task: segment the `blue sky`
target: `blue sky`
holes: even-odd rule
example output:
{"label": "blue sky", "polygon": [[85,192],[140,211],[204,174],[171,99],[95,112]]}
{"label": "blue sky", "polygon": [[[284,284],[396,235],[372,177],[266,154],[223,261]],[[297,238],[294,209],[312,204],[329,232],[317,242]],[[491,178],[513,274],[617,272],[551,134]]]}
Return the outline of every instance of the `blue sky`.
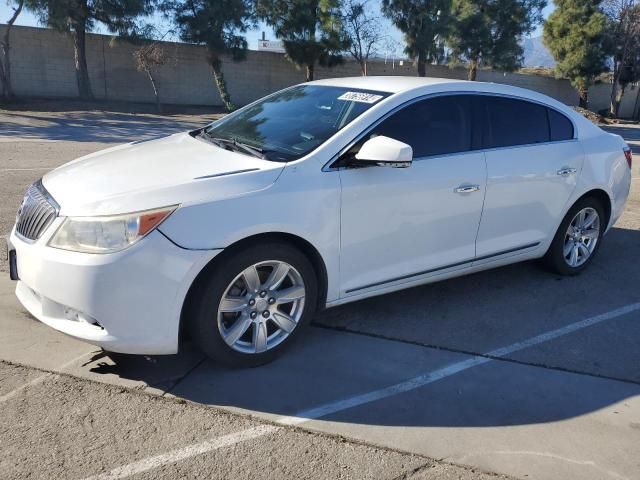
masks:
{"label": "blue sky", "polygon": [[[263,30],[266,34],[267,38],[274,39],[273,33],[268,26],[262,24],[258,28],[247,33],[247,38],[250,49],[257,49],[257,44]],[[38,26],[37,18],[29,12],[23,11],[16,21],[16,25],[34,26]],[[384,33],[399,41],[402,39],[402,35],[386,18],[382,18],[383,28]],[[5,0],[0,0],[0,23],[6,23],[12,14],[12,10]],[[150,20],[158,26],[159,31],[165,32],[171,27],[161,16],[157,15]],[[554,7],[553,3],[550,1],[548,6],[545,8],[544,13],[545,18],[550,14]],[[542,34],[542,30],[540,26],[532,34],[534,37]],[[95,31],[98,33],[107,33],[99,24]],[[375,4],[379,0],[373,0],[371,4]]]}

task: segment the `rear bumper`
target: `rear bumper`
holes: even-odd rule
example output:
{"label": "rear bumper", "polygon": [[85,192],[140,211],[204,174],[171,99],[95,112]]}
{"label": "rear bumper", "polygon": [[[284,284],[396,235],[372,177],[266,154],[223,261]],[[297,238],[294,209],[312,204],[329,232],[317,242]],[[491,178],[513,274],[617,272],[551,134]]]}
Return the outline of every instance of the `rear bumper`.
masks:
{"label": "rear bumper", "polygon": [[[14,230],[8,240],[17,253],[17,271],[20,278],[16,287],[16,295],[24,307],[39,320],[55,329],[73,337],[115,352],[141,354],[170,354],[178,351],[181,310],[190,285],[201,270],[219,251],[186,250],[176,246],[156,230],[133,246],[121,252],[102,255],[75,253],[47,247],[45,237],[34,243],[28,243],[17,237]],[[59,218],[49,230],[54,231]]]}

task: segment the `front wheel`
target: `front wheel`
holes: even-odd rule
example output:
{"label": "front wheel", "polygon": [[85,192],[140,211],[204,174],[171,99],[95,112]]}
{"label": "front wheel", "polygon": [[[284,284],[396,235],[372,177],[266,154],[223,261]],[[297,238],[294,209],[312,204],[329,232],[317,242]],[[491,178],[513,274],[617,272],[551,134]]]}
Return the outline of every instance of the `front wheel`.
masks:
{"label": "front wheel", "polygon": [[317,300],[317,280],[312,264],[302,252],[286,244],[267,244],[250,247],[231,256],[215,266],[209,276],[199,288],[194,315],[190,320],[190,328],[193,338],[203,352],[212,358],[230,367],[248,367],[261,365],[270,362],[283,351],[309,322],[315,311]]}
{"label": "front wheel", "polygon": [[556,234],[544,259],[547,266],[557,273],[564,275],[574,275],[579,273],[591,262],[599,247],[606,225],[606,219],[603,208],[599,200],[595,198],[587,197],[577,202],[569,211],[563,220]]}

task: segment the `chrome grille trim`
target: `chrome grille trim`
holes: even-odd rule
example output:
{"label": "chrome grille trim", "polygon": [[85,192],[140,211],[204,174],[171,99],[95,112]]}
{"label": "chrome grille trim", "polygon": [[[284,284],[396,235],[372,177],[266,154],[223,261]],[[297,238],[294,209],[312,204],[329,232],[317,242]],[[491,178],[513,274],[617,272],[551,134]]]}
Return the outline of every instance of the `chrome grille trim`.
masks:
{"label": "chrome grille trim", "polygon": [[38,180],[28,188],[17,214],[16,221],[16,233],[23,239],[31,241],[37,241],[58,215],[59,210],[59,206],[42,185],[42,181]]}

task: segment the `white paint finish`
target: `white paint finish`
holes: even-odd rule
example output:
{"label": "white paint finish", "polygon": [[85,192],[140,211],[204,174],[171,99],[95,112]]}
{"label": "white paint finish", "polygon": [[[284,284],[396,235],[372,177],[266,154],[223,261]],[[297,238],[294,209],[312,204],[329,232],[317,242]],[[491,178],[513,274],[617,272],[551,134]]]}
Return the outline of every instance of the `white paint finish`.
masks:
{"label": "white paint finish", "polygon": [[[467,153],[467,154],[417,159],[409,169],[379,168],[352,169],[340,171],[342,190],[341,243],[341,289],[343,295],[349,295],[349,290],[463,261],[471,261],[475,255],[475,241],[482,211],[486,173],[484,153]],[[455,193],[455,188],[463,184],[480,185],[480,191],[466,194]]]}
{"label": "white paint finish", "polygon": [[108,472],[88,477],[84,480],[116,480],[126,478],[138,474],[166,465],[172,464],[199,455],[231,446],[267,435],[275,432],[280,428],[270,425],[262,425],[251,428],[212,439],[204,442],[191,445],[162,454],[153,457],[149,457],[133,463],[116,468]]}
{"label": "white paint finish", "polygon": [[612,206],[612,211],[609,228],[613,225],[622,214],[629,194],[631,183],[631,176],[622,150],[625,145],[624,141],[620,136],[603,132],[602,136],[585,138],[581,143],[584,149],[586,158],[572,202],[586,192],[594,188],[599,188],[608,193]]}
{"label": "white paint finish", "polygon": [[[568,201],[575,189],[582,167],[584,156],[583,148],[578,141],[567,141],[548,144],[486,150],[487,174],[487,186],[481,226],[478,233],[476,252],[479,257],[535,243],[543,243],[552,238],[561,220]],[[576,172],[565,177],[557,173],[563,168],[574,168]]]}
{"label": "white paint finish", "polygon": [[[510,86],[458,81],[373,77],[319,81],[316,85],[334,85],[387,90],[398,92],[380,101],[308,155],[285,165],[231,152],[182,134],[151,141],[116,147],[81,158],[44,176],[44,184],[61,206],[61,215],[107,215],[181,204],[158,229],[182,249],[155,234],[119,254],[93,256],[55,250],[44,246],[61,219],[33,246],[12,237],[18,251],[19,270],[24,282],[46,299],[76,308],[94,317],[106,327],[107,337],[55,321],[24,294],[20,299],[35,315],[64,332],[117,351],[135,353],[169,353],[177,351],[180,309],[192,281],[216,252],[248,237],[265,233],[284,233],[301,238],[319,253],[328,274],[327,303],[332,305],[543,255],[565,212],[581,193],[600,187],[608,193],[613,203],[612,223],[625,205],[631,177],[620,150],[621,138],[603,132],[574,111],[546,96]],[[491,150],[419,159],[408,169],[377,167],[356,170],[322,171],[324,167],[381,117],[419,97],[456,92],[493,94],[527,98],[564,112],[575,124],[579,141]],[[538,248],[462,265],[457,263],[539,241]],[[464,184],[479,185],[479,191],[462,195],[453,190]],[[565,178],[555,174],[562,166],[576,167],[575,177]],[[257,170],[228,176],[224,174],[247,169]],[[582,147],[588,155],[581,170]],[[205,175],[219,175],[208,179],[194,179]],[[380,283],[352,293],[348,291]]]}
{"label": "white paint finish", "polygon": [[[274,182],[282,170],[284,164],[266,161],[220,148],[205,141],[194,138],[186,132],[159,139],[122,145],[88,155],[55,169],[43,177],[43,184],[61,206],[61,216],[76,216],[108,215],[156,208],[162,206],[196,203],[222,198],[227,198],[266,188]],[[231,172],[243,172],[227,176]]]}
{"label": "white paint finish", "polygon": [[380,135],[371,139],[364,143],[354,158],[365,162],[369,161],[376,165],[377,162],[406,163],[410,163],[413,159],[413,154],[412,147],[406,144],[391,138]]}
{"label": "white paint finish", "polygon": [[[16,286],[16,294],[24,307],[34,316],[44,323],[68,335],[115,352],[157,354],[177,353],[178,346],[179,320],[183,302],[189,287],[199,272],[218,252],[184,250],[174,245],[158,232],[153,232],[131,248],[113,254],[93,255],[53,249],[46,246],[45,241],[29,244],[17,238],[14,231],[9,239],[17,251],[18,269],[21,280]],[[70,307],[96,319],[105,329],[85,323],[65,319],[65,307]]]}

